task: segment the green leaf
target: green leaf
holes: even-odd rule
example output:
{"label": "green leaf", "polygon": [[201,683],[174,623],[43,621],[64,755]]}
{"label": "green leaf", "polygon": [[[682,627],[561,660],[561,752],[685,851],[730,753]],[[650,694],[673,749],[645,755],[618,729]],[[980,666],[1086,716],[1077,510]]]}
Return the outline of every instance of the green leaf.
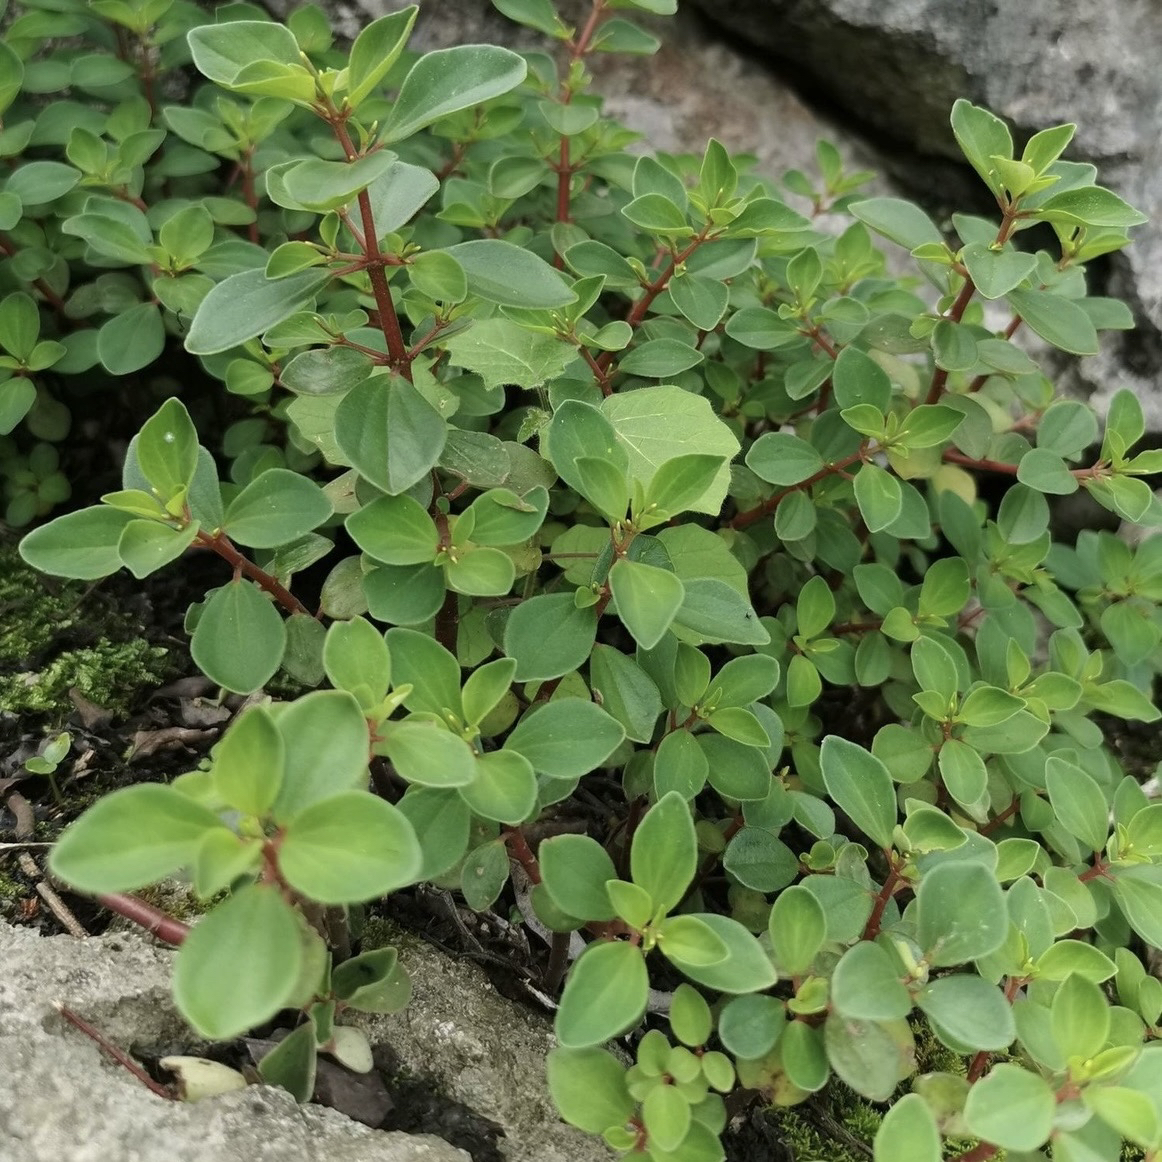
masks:
{"label": "green leaf", "polygon": [[[608,1051],[596,1048],[570,1049],[557,1047],[551,1050],[547,1058],[547,1074],[550,1093],[561,1116],[565,1121],[591,1134],[600,1134],[613,1127],[623,1127],[633,1113],[636,1103],[627,1090],[625,1078],[626,1068]],[[504,0],[504,4],[511,4],[514,0]]]}
{"label": "green leaf", "polygon": [[870,532],[874,533],[882,531],[895,522],[901,513],[903,505],[903,494],[899,480],[873,462],[865,462],[855,475],[854,484],[855,497],[861,515]]}
{"label": "green leaf", "polygon": [[524,601],[513,610],[505,627],[504,638],[504,652],[517,661],[516,680],[521,681],[558,678],[584,664],[594,644],[597,620],[593,608],[577,608],[572,594],[542,594]]}
{"label": "green leaf", "polygon": [[354,200],[357,195],[387,173],[395,159],[389,151],[380,151],[349,161],[329,161],[313,157],[286,163],[266,177],[270,199],[277,204],[293,210],[305,209],[320,213],[341,208]]}
{"label": "green leaf", "polygon": [[271,21],[231,21],[223,24],[208,24],[193,28],[187,35],[195,66],[209,79],[229,88],[252,66],[270,63],[286,65],[299,65],[301,59],[300,48],[289,28]]}
{"label": "green leaf", "polygon": [[[895,1090],[899,1074],[906,1068],[911,1069],[911,1060],[904,1066],[901,1059],[906,1051],[911,1057],[911,1031],[904,1032],[908,1042],[907,1048],[899,1044],[899,1037],[888,1024],[853,1018],[842,1018],[834,1011],[828,1017],[822,1031],[828,1063],[839,1079],[867,1099],[882,1102],[887,1101]],[[786,1067],[787,1046],[784,1041],[783,1052]]]}
{"label": "green leaf", "polygon": [[283,739],[285,757],[284,778],[273,811],[276,821],[285,822],[316,802],[343,791],[365,788],[368,780],[368,727],[358,702],[348,692],[324,690],[307,694],[283,708],[276,718],[276,724]]}
{"label": "green leaf", "polygon": [[1133,929],[1149,944],[1157,946],[1162,942],[1162,884],[1159,880],[1156,866],[1145,866],[1120,867],[1114,876],[1113,894],[1118,904]]}
{"label": "green leaf", "polygon": [[1001,298],[1018,287],[1035,272],[1037,262],[1035,254],[1006,248],[998,250],[980,243],[973,243],[963,248],[961,258],[976,288],[983,297],[990,300]]}
{"label": "green leaf", "polygon": [[265,1055],[259,1063],[258,1072],[264,1084],[281,1087],[286,1090],[299,1102],[309,1102],[315,1088],[317,1068],[316,1040],[318,1033],[312,1020],[294,1030]]}
{"label": "green leaf", "polygon": [[409,788],[397,805],[399,810],[410,822],[420,844],[423,860],[417,879],[427,881],[443,875],[459,864],[467,851],[471,821],[471,811],[456,790],[413,786]]}
{"label": "green leaf", "polygon": [[984,1141],[995,1144],[1006,1150],[1033,1151],[1042,1146],[1049,1137],[1057,1104],[1054,1091],[1044,1079],[1015,1064],[1003,1063],[994,1066],[986,1076],[972,1085],[963,1114],[965,1123],[970,1132]]}
{"label": "green leaf", "polygon": [[93,506],[57,518],[28,533],[19,544],[19,553],[26,563],[46,574],[82,580],[95,580],[115,572],[122,566],[117,546],[125,527],[133,518],[130,513],[103,506]]}
{"label": "green leaf", "polygon": [[373,20],[362,29],[352,45],[347,70],[347,102],[353,108],[357,108],[362,101],[371,94],[389,72],[405,48],[419,10],[415,4]]}
{"label": "green leaf", "polygon": [[4,192],[16,196],[26,207],[45,205],[61,197],[75,187],[82,177],[79,170],[60,161],[30,161],[21,165],[12,172],[5,186]]}
{"label": "green leaf", "polygon": [[564,1049],[582,1049],[592,1047],[621,1034],[638,1024],[645,1012],[648,996],[649,980],[641,948],[623,941],[593,943],[574,965],[566,984],[555,1021],[555,1030],[558,1042]]}
{"label": "green leaf", "polygon": [[1013,145],[1011,135],[1006,125],[992,113],[963,99],[954,102],[951,117],[953,132],[963,154],[995,195],[1003,195],[1005,186],[993,158],[1012,159]]}
{"label": "green leaf", "polygon": [[659,797],[671,791],[679,793],[687,801],[693,800],[704,788],[709,770],[709,764],[705,751],[688,731],[679,730],[670,732],[663,737],[656,753],[654,768],[654,786]]}
{"label": "green leaf", "polygon": [[1114,1129],[1118,1135],[1131,1141],[1145,1149],[1156,1148],[1162,1129],[1162,1120],[1152,1096],[1130,1087],[1093,1085],[1086,1087],[1082,1095],[1084,1101],[1106,1124]]}
{"label": "green leaf", "polygon": [[258,336],[311,303],[330,277],[328,272],[310,269],[275,280],[268,279],[263,269],[254,269],[232,274],[211,288],[199,306],[185,340],[186,349],[194,355],[212,355],[240,345]]}
{"label": "green leaf", "polygon": [[[235,498],[226,510],[223,528],[236,543],[259,548],[272,548],[284,545],[305,535],[332,516],[332,505],[323,490],[301,473],[280,468],[270,468],[253,479]],[[139,444],[139,456],[143,453]]]}
{"label": "green leaf", "polygon": [[507,488],[493,488],[479,495],[469,507],[473,521],[471,539],[474,544],[507,546],[518,544],[531,538],[541,526],[548,508],[549,494],[545,488],[537,486],[522,497]]}
{"label": "green leaf", "polygon": [[1113,192],[1100,186],[1085,186],[1052,195],[1036,209],[1038,216],[1050,222],[1084,226],[1094,228],[1123,229],[1143,224],[1148,221],[1146,216],[1131,206]]}
{"label": "green leaf", "polygon": [[393,680],[396,687],[408,686],[412,688],[403,703],[409,710],[425,712],[446,722],[449,713],[458,718],[462,717],[460,666],[453,654],[427,634],[406,628],[393,628],[386,634],[386,642],[391,656]]}
{"label": "green leaf", "polygon": [[275,885],[256,884],[243,888],[211,911],[192,928],[181,947],[174,968],[173,985],[175,1001],[182,1015],[199,1034],[217,1040],[231,1039],[266,1021],[287,1004],[298,984],[304,961],[303,935],[297,915]]}
{"label": "green leaf", "polygon": [[1100,852],[1105,846],[1109,830],[1109,805],[1103,792],[1095,781],[1084,769],[1057,756],[1051,756],[1045,764],[1045,780],[1050,802],[1057,819],[1065,829],[1080,840],[1090,850]]}
{"label": "green leaf", "polygon": [[806,638],[813,638],[819,636],[829,627],[835,616],[836,610],[834,596],[824,577],[818,575],[809,579],[800,590],[796,603],[796,623],[799,635]]}
{"label": "green leaf", "polygon": [[595,703],[576,698],[559,698],[525,714],[505,742],[504,749],[517,752],[529,761],[538,774],[553,778],[570,779],[578,778],[599,766],[613,753],[625,737],[622,726]]}
{"label": "green leaf", "polygon": [[404,79],[390,113],[382,124],[380,138],[385,144],[404,140],[431,123],[452,113],[475,106],[512,90],[524,80],[527,70],[525,60],[512,51],[489,45],[463,45],[427,53],[418,60]]}
{"label": "green leaf", "polygon": [[611,524],[624,519],[629,493],[629,488],[624,474],[620,468],[606,459],[583,456],[573,461],[573,470],[579,481],[579,493]]}
{"label": "green leaf", "polygon": [[199,846],[208,832],[223,827],[215,815],[175,789],[159,784],[141,784],[116,790],[102,797],[66,830],[53,849],[49,860],[53,873],[79,889],[93,893],[132,891],[167,877],[180,868],[192,866]]}
{"label": "green leaf", "polygon": [[798,484],[812,477],[823,468],[823,459],[819,452],[808,442],[790,433],[768,432],[760,436],[749,449],[745,458],[746,464],[762,479],[777,486],[788,486]]}
{"label": "green leaf", "polygon": [[916,1004],[930,1020],[938,1037],[950,1040],[956,1048],[999,1051],[1006,1049],[1017,1035],[1011,1006],[999,988],[978,976],[966,974],[956,974],[933,980],[916,994]]}
{"label": "green leaf", "polygon": [[722,858],[724,870],[745,887],[764,893],[780,891],[793,881],[798,873],[798,858],[784,842],[768,831],[755,827],[743,827],[728,844]]}
{"label": "green leaf", "polygon": [[309,899],[328,905],[351,904],[382,897],[416,880],[421,868],[421,849],[409,822],[394,806],[364,790],[351,790],[327,797],[295,815],[287,825],[278,853],[279,867],[290,885]]}
{"label": "green leaf", "polygon": [[0,48],[0,112],[6,110],[19,94],[24,75],[23,63],[15,51],[4,42]]}
{"label": "green leaf", "polygon": [[1008,721],[1025,708],[1026,700],[994,686],[976,686],[965,698],[957,715],[958,720],[969,726],[978,727],[991,727]]}
{"label": "green leaf", "polygon": [[876,232],[910,250],[915,249],[926,244],[943,244],[943,238],[939,230],[925,212],[912,202],[896,198],[881,197],[852,202],[847,209],[855,217]]}
{"label": "green leaf", "polygon": [[[566,39],[570,33],[557,13],[551,0],[493,0],[493,6],[509,19],[526,26],[534,28],[549,36]],[[590,1132],[599,1133],[613,1122],[602,1124],[601,1129]]]}
{"label": "green leaf", "polygon": [[467,595],[497,597],[504,596],[511,590],[515,577],[515,568],[512,558],[499,549],[489,548],[459,549],[449,553],[444,565],[448,588]]}
{"label": "green leaf", "polygon": [[880,944],[864,940],[847,949],[833,970],[830,998],[836,1012],[844,1017],[879,1021],[905,1018],[912,1010],[912,999],[901,980],[900,967]]}
{"label": "green leaf", "polygon": [[484,238],[460,243],[445,248],[443,252],[453,257],[464,268],[470,291],[489,302],[519,308],[548,309],[566,306],[577,298],[558,273],[546,262],[530,251],[503,240]]}
{"label": "green leaf", "polygon": [[386,697],[391,675],[390,660],[383,634],[362,617],[356,617],[348,621],[336,621],[327,630],[323,653],[323,661],[326,674],[333,686],[354,695],[363,710],[371,710]]}
{"label": "green leaf", "polygon": [[353,540],[363,551],[376,560],[391,565],[411,565],[429,563],[435,559],[439,545],[439,535],[434,522],[426,510],[409,495],[380,497],[349,515],[344,523]]}
{"label": "green leaf", "polygon": [[697,328],[704,331],[712,331],[717,327],[726,311],[728,300],[728,287],[716,279],[683,271],[670,280],[667,289],[676,308]]}
{"label": "green leaf", "polygon": [[787,888],[779,893],[770,912],[769,933],[777,963],[786,975],[799,976],[808,972],[826,937],[826,917],[822,906],[814,895],[806,888],[797,885]]}
{"label": "green leaf", "polygon": [[911,1162],[940,1162],[943,1156],[941,1134],[933,1114],[923,1097],[916,1093],[909,1093],[893,1104],[885,1114],[875,1135],[873,1146],[873,1162],[898,1162],[901,1158]]}
{"label": "green leaf", "polygon": [[674,619],[674,625],[690,633],[681,635],[684,640],[694,640],[700,644],[704,642],[764,645],[770,641],[770,636],[747,598],[727,582],[714,578],[684,579],[685,597]]}
{"label": "green leaf", "polygon": [[160,311],[154,303],[142,303],[119,314],[102,325],[97,336],[97,356],[103,367],[112,375],[128,375],[152,364],[163,353],[165,342],[165,330]]}
{"label": "green leaf", "polygon": [[771,739],[755,714],[743,707],[725,707],[711,711],[706,720],[712,728],[725,736],[741,743],[767,750],[771,745]]}
{"label": "green leaf", "polygon": [[674,574],[657,567],[626,559],[619,559],[610,570],[609,582],[617,607],[618,615],[642,649],[652,649],[661,639],[673,621],[684,600],[685,589],[681,580]]}
{"label": "green leaf", "polygon": [[731,659],[715,676],[711,690],[710,702],[718,708],[733,706],[747,706],[770,693],[777,684],[780,667],[776,660],[764,654],[749,654]]}
{"label": "green leaf", "polygon": [[214,750],[211,774],[215,791],[224,803],[247,815],[262,816],[271,808],[281,787],[284,775],[285,752],[283,740],[270,715],[263,707],[252,707],[237,717]]}
{"label": "green leaf", "polygon": [[477,778],[477,769],[474,755],[467,743],[457,735],[430,721],[410,720],[393,726],[383,745],[393,765],[404,779],[413,784],[439,788],[468,786]]}
{"label": "green leaf", "polygon": [[680,969],[686,966],[699,967],[718,965],[726,959],[728,950],[725,943],[712,928],[696,917],[687,915],[679,915],[667,919],[654,929],[658,949]]}
{"label": "green leaf", "polygon": [[501,387],[511,384],[526,388],[537,388],[549,380],[557,378],[576,357],[576,349],[555,335],[541,334],[510,320],[495,318],[476,321],[471,328],[450,337],[446,345],[453,363],[479,374],[487,387]]}
{"label": "green leaf", "polygon": [[538,859],[546,889],[554,904],[568,915],[591,921],[611,920],[615,914],[605,887],[607,882],[618,878],[612,860],[601,845],[587,836],[565,834],[546,839],[538,849]]}
{"label": "green leaf", "polygon": [[197,433],[185,407],[177,398],[171,397],[161,407],[142,427],[135,444],[138,467],[162,502],[168,501],[184,489],[188,488],[193,478],[198,459]]}
{"label": "green leaf", "polygon": [[631,482],[638,481],[647,492],[656,473],[662,464],[677,457],[692,454],[722,456],[725,462],[702,497],[685,505],[689,511],[717,515],[721,509],[729,484],[729,463],[739,451],[739,444],[731,430],[713,411],[707,399],[673,386],[658,386],[609,396],[602,403],[601,412],[612,423],[618,442],[628,454],[628,474]]}
{"label": "green leaf", "polygon": [[984,865],[968,862],[940,863],[924,873],[917,892],[918,940],[929,962],[935,966],[957,965],[986,956],[1001,946],[1008,932],[1008,919],[1002,891],[993,873]]}
{"label": "green leaf", "polygon": [[356,385],[341,401],[334,415],[334,437],[340,449],[363,477],[390,495],[399,495],[426,476],[437,463],[447,441],[447,426],[441,415],[415,387],[404,379],[375,376]]}
{"label": "green leaf", "polygon": [[786,1024],[783,1004],[774,997],[752,994],[734,997],[725,1004],[718,1014],[718,1036],[725,1048],[737,1058],[755,1061],[774,1048]]}
{"label": "green leaf", "polygon": [[144,578],[181,556],[198,535],[199,527],[195,521],[180,530],[152,519],[132,520],[125,528],[118,543],[118,553],[123,563],[137,579]]}
{"label": "green leaf", "polygon": [[690,344],[675,339],[659,338],[641,343],[621,359],[618,365],[619,370],[627,374],[654,379],[671,379],[703,361],[704,355]]}
{"label": "green leaf", "polygon": [[657,913],[664,915],[681,901],[697,870],[697,843],[689,806],[679,793],[672,791],[664,796],[646,813],[633,837],[630,864],[632,881],[649,893]]}
{"label": "green leaf", "polygon": [[675,234],[686,235],[692,233],[685,211],[664,194],[657,192],[649,192],[635,198],[621,209],[622,214],[635,226],[648,233],[660,235]]}
{"label": "green leaf", "polygon": [[509,877],[509,865],[507,849],[502,840],[496,840],[482,844],[469,854],[462,865],[460,886],[468,906],[478,911],[487,910],[495,902]]}
{"label": "green leaf", "polygon": [[1020,482],[1039,492],[1057,495],[1069,495],[1077,491],[1079,484],[1062,458],[1054,452],[1041,448],[1034,448],[1024,454],[1020,461],[1017,475]]}
{"label": "green leaf", "polygon": [[646,494],[642,512],[653,520],[671,517],[684,511],[707,493],[725,462],[724,457],[698,454],[690,454],[676,457],[663,463],[654,475]]}
{"label": "green leaf", "polygon": [[476,668],[467,678],[462,689],[463,715],[466,723],[477,726],[497,705],[509,691],[515,670],[513,659],[499,658]]}
{"label": "green leaf", "polygon": [[882,762],[865,749],[838,736],[825,737],[820,750],[820,761],[823,778],[829,794],[837,806],[851,817],[854,824],[880,848],[890,848],[898,812],[895,793],[890,774]]}
{"label": "green leaf", "polygon": [[1011,290],[1006,296],[1015,313],[1038,335],[1054,346],[1072,354],[1085,355],[1097,354],[1099,347],[1096,330],[1088,315],[1076,302],[1044,289]]}
{"label": "green leaf", "polygon": [[212,592],[204,604],[190,643],[191,656],[200,669],[216,684],[236,693],[248,694],[262,687],[276,672],[281,662],[286,643],[286,631],[283,619],[274,604],[263,595],[253,583],[239,578]]}
{"label": "green leaf", "polygon": [[1079,974],[1072,974],[1063,981],[1054,995],[1050,1008],[1050,1026],[1055,1043],[1066,1058],[1078,1057],[1090,1060],[1105,1047],[1110,1033],[1111,1019],[1110,1006],[1100,986]]}
{"label": "green leaf", "polygon": [[638,742],[649,743],[652,739],[655,725],[663,709],[662,700],[658,688],[646,672],[631,658],[618,649],[598,643],[593,649],[590,659],[589,676],[594,695],[608,714],[621,724],[628,738]]}
{"label": "green leaf", "polygon": [[730,917],[711,913],[694,913],[694,917],[710,928],[726,944],[727,954],[722,961],[708,965],[681,964],[682,972],[686,977],[715,991],[732,994],[759,992],[772,986],[778,977],[769,957],[757,939],[740,923]]}

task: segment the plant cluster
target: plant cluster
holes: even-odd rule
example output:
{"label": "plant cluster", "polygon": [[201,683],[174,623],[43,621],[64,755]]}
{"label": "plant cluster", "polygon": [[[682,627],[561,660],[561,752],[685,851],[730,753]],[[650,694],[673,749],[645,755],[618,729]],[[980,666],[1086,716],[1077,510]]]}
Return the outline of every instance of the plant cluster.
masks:
{"label": "plant cluster", "polygon": [[[66,832],[51,859],[55,873],[86,891],[123,894],[184,869],[201,898],[224,896],[183,940],[173,981],[179,1008],[203,1035],[228,1038],[291,1008],[301,1023],[262,1064],[265,1076],[308,1098],[316,1049],[367,1068],[367,1044],[335,1019],[347,1008],[387,1011],[406,1003],[409,984],[390,950],[350,956],[348,924],[362,905],[421,880],[459,888],[472,908],[491,908],[519,864],[539,920],[555,934],[549,981],[561,979],[576,932],[586,941],[561,994],[548,1081],[563,1116],[634,1158],[717,1162],[729,1095],[790,1106],[832,1084],[890,1106],[874,1139],[875,1158],[938,1162],[946,1140],[969,1143],[961,1159],[1116,1161],[1126,1140],[1155,1158],[1162,1149],[1161,983],[1145,971],[1144,945],[1162,945],[1162,810],[1120,766],[1093,715],[1150,721],[1162,626],[1162,538],[1133,547],[1105,532],[1053,543],[1048,498],[1081,490],[1125,521],[1158,526],[1162,509],[1143,478],[1162,470],[1131,392],[1115,396],[1101,441],[1092,409],[1064,397],[1014,336],[1019,328],[1068,353],[1096,352],[1099,330],[1131,325],[1124,305],[1086,293],[1086,264],[1125,245],[1141,215],[1064,154],[1073,126],[1037,132],[1018,154],[1003,122],[963,100],[951,112],[956,141],[997,202],[993,217],[957,213],[945,231],[909,201],[855,194],[864,181],[821,144],[818,183],[792,172],[779,187],[714,140],[696,154],[636,156],[589,86],[592,52],[652,53],[654,38],[615,9],[672,12],[674,0],[594,0],[583,27],[568,27],[548,0],[493,0],[502,12],[558,41],[561,58],[480,45],[408,53],[414,6],[374,21],[342,52],[312,7],[279,24],[243,4],[206,15],[169,0],[54,1],[17,17],[2,56],[6,99],[41,112],[4,128],[7,277],[20,283],[0,308],[0,339],[13,363],[3,406],[35,427],[47,378],[97,359],[114,376],[151,363],[173,335],[202,363],[210,393],[226,388],[250,413],[211,451],[174,394],[129,443],[121,490],[31,531],[20,547],[29,564],[63,577],[146,576],[198,550],[223,560],[223,583],[189,608],[192,658],[219,687],[249,695],[282,670],[311,691],[244,710],[199,770],[107,795]],[[187,47],[205,83],[176,105],[158,99],[158,69],[183,63]],[[556,808],[579,794],[606,804],[587,834],[555,833]],[[918,1027],[947,1049],[955,1068],[916,1073]],[[913,274],[890,276],[876,237],[911,253]],[[327,568],[317,609],[304,604],[304,570]],[[668,995],[667,1019],[647,1014],[651,985]],[[62,19],[99,49],[58,40]],[[628,1034],[632,1063],[602,1046]],[[95,100],[43,100],[67,86]]]}

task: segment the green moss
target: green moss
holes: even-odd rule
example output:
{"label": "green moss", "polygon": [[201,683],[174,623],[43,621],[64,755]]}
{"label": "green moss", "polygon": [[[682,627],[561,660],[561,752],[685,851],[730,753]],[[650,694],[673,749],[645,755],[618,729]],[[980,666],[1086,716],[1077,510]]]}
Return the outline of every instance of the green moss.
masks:
{"label": "green moss", "polygon": [[72,707],[67,692],[73,687],[85,698],[105,708],[122,712],[128,711],[141,688],[160,683],[169,671],[167,651],[140,638],[118,643],[102,636],[90,647],[62,651],[38,671],[24,671],[0,677],[0,706],[19,715],[59,715]]}
{"label": "green moss", "polygon": [[[46,579],[24,564],[12,546],[0,546],[0,673],[0,708],[25,718],[38,717],[61,720],[73,709],[68,694],[70,688],[97,705],[121,713],[128,712],[142,689],[160,684],[173,673],[167,651],[145,640],[133,616],[96,597],[86,600],[87,587],[78,583]],[[74,647],[70,639],[84,642]]]}
{"label": "green moss", "polygon": [[0,665],[18,664],[47,648],[60,633],[74,625],[78,606],[85,591],[82,584],[45,579],[24,563],[13,547],[0,545],[0,643]]}

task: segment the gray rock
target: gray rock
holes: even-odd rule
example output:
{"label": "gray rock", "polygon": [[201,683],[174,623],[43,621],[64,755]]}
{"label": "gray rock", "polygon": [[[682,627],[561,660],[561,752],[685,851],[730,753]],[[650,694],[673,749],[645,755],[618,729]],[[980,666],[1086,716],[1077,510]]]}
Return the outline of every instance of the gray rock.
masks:
{"label": "gray rock", "polygon": [[467,961],[453,961],[414,937],[394,932],[391,937],[413,979],[414,994],[408,1008],[389,1016],[350,1014],[349,1021],[365,1029],[372,1043],[389,1043],[409,1073],[436,1077],[447,1095],[501,1126],[505,1134],[499,1149],[510,1162],[605,1162],[613,1156],[601,1140],[561,1123],[547,1091],[545,1057],[554,1042],[548,1020],[499,995],[480,969]]}
{"label": "gray rock", "polygon": [[284,1091],[258,1086],[194,1105],[171,1102],[153,1095],[56,1013],[52,1002],[61,1001],[93,1023],[115,1044],[179,1040],[189,1035],[169,998],[171,953],[132,934],[79,941],[70,937],[40,938],[33,932],[0,924],[0,1141],[1,1162],[468,1162],[468,1155],[436,1138],[375,1131],[321,1106],[298,1106]]}
{"label": "gray rock", "polygon": [[1153,431],[1162,431],[1162,395],[1155,380],[1162,349],[1162,153],[1157,127],[1162,105],[1162,15],[1151,0],[1028,0],[1017,3],[975,0],[953,5],[944,0],[747,0],[725,5],[716,0],[693,0],[714,20],[803,86],[840,108],[849,127],[861,127],[897,153],[890,168],[914,193],[947,206],[950,169],[940,161],[959,157],[948,123],[950,105],[959,96],[984,104],[1014,124],[1018,141],[1049,125],[1074,120],[1079,130],[1067,156],[1099,165],[1100,179],[1152,218],[1150,225],[1135,231],[1133,245],[1110,261],[1108,286],[1100,263],[1091,272],[1095,287],[1127,299],[1138,315],[1140,330],[1130,335],[1106,335],[1101,355],[1085,361],[1068,376],[1075,386],[1090,390],[1099,408],[1120,385],[1139,390]]}

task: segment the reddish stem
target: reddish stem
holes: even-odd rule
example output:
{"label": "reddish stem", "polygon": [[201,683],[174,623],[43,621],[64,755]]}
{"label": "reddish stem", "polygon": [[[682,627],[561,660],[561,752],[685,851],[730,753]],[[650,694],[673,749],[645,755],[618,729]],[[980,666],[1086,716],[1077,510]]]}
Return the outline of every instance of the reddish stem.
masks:
{"label": "reddish stem", "polygon": [[1010,818],[1017,813],[1020,807],[1020,798],[1015,796],[1009,805],[1003,811],[989,819],[979,830],[981,835],[988,835],[994,831]]}
{"label": "reddish stem", "polygon": [[952,1162],[983,1162],[994,1157],[998,1151],[998,1146],[982,1142],[970,1150],[956,1157]]}
{"label": "reddish stem", "polygon": [[[362,247],[366,256],[366,267],[376,305],[380,327],[387,343],[391,368],[410,382],[412,378],[411,361],[385,274],[386,258],[380,248],[371,204],[367,191],[363,190],[356,196],[363,228]],[[327,109],[326,117],[349,161],[354,161],[358,155],[343,118],[333,107]]]}
{"label": "reddish stem", "polygon": [[190,930],[188,925],[170,916],[135,895],[120,893],[106,893],[95,896],[99,904],[136,924],[160,940],[175,947],[183,943]]}
{"label": "reddish stem", "polygon": [[[974,469],[1016,476],[1019,470],[1020,465],[988,459],[975,459],[950,448],[943,451],[943,459],[951,463]],[[1071,469],[1070,474],[1078,481],[1101,478],[1105,473],[1107,465],[1100,462],[1088,468]]]}
{"label": "reddish stem", "polygon": [[91,1024],[63,1004],[54,1001],[54,1006],[63,1018],[94,1041],[99,1048],[130,1073],[156,1095],[167,1100],[176,1100],[176,1096],[164,1086],[152,1079],[143,1068],[122,1050],[113,1044]]}
{"label": "reddish stem", "polygon": [[736,514],[730,522],[730,527],[737,529],[745,528],[773,512],[784,498],[791,493],[809,488],[829,476],[841,473],[853,464],[864,459],[866,455],[866,447],[862,446],[857,452],[825,467],[806,480],[777,492],[761,504],[752,509]]}
{"label": "reddish stem", "polygon": [[[625,320],[632,328],[636,328],[643,320],[654,300],[664,291],[679,265],[683,263],[704,243],[711,239],[709,223],[687,246],[680,251],[672,254],[667,265],[658,277],[643,286],[643,294],[634,303]],[[615,352],[605,351],[596,361],[603,371],[608,372],[614,357]]]}
{"label": "reddish stem", "polygon": [[533,853],[521,828],[517,826],[502,828],[502,838],[508,846],[513,857],[517,859],[531,883],[540,884],[542,880],[538,861]]}
{"label": "reddish stem", "polygon": [[[964,284],[953,303],[943,317],[950,322],[959,323],[976,291],[975,283],[966,272]],[[996,236],[995,245],[999,248],[1007,241],[1016,223],[1017,213],[1016,203],[1004,207],[1002,220]],[[925,400],[926,404],[936,404],[943,392],[947,382],[948,372],[941,368],[936,368]]]}
{"label": "reddish stem", "polygon": [[[65,302],[43,278],[35,278],[30,283],[61,318],[67,319]],[[0,252],[9,257],[15,256],[17,249],[6,233],[0,233]]]}
{"label": "reddish stem", "polygon": [[891,861],[889,873],[878,895],[862,935],[862,939],[866,941],[874,940],[879,933],[885,911],[889,901],[902,881],[898,865],[889,852]]}
{"label": "reddish stem", "polygon": [[211,534],[200,531],[194,543],[215,552],[234,568],[236,573],[245,576],[271,595],[290,614],[300,613],[310,616],[309,610],[275,578],[239,552],[224,533]]}

